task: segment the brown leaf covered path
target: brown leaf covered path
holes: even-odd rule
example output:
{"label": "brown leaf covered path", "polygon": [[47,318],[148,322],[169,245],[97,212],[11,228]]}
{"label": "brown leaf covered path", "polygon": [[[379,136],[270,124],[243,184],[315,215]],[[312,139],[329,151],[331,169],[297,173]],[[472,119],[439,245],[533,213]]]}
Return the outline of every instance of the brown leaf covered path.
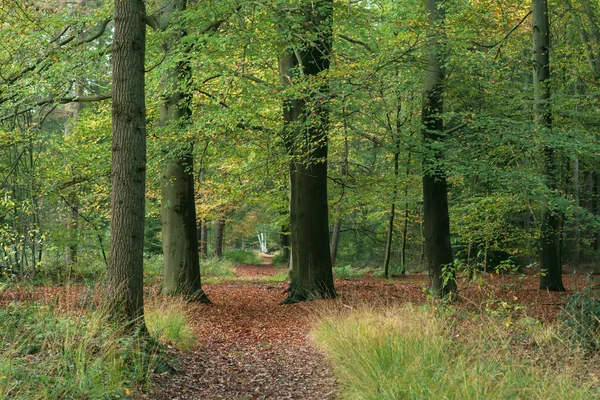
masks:
{"label": "brown leaf covered path", "polygon": [[270,265],[242,265],[235,268],[238,279],[225,281],[221,283],[205,283],[203,286],[213,305],[189,304],[189,314],[200,344],[194,351],[178,354],[182,372],[157,377],[155,389],[146,396],[153,399],[335,399],[335,384],[334,379],[326,363],[307,337],[310,327],[308,316],[317,303],[280,306],[287,283],[272,282],[264,278],[280,273]]}
{"label": "brown leaf covered path", "polygon": [[[181,363],[179,373],[157,376],[154,390],[144,397],[152,399],[336,399],[336,384],[330,368],[310,340],[309,333],[314,316],[323,308],[323,301],[281,306],[287,283],[272,281],[267,278],[283,272],[268,264],[258,265],[239,265],[236,269],[237,278],[218,282],[207,281],[203,286],[213,305],[189,304],[189,314],[200,344],[194,351],[176,354]],[[562,294],[538,290],[539,278],[530,273],[523,276],[486,274],[484,281],[476,285],[460,282],[463,289],[458,305],[462,308],[483,312],[495,307],[503,301],[520,304],[524,308],[513,311],[545,320],[554,319],[574,288],[581,288],[585,283],[585,276],[564,276],[565,286],[571,290]],[[382,305],[408,302],[421,303],[426,301],[422,291],[428,279],[422,273],[397,277],[390,281],[368,275],[355,280],[336,280],[336,287],[345,303],[351,304],[355,301]],[[340,306],[339,302],[329,304],[328,308]]]}

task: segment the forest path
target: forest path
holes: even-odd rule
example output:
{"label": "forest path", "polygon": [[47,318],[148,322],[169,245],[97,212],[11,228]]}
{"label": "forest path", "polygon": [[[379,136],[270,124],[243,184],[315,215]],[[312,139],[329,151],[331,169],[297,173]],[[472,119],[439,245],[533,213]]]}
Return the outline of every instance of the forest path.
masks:
{"label": "forest path", "polygon": [[207,305],[193,303],[189,305],[189,316],[198,338],[198,347],[192,351],[177,354],[182,371],[176,374],[157,376],[155,389],[145,397],[153,399],[332,399],[336,397],[334,379],[327,365],[308,337],[311,323],[309,317],[318,306],[320,302],[282,306],[278,304],[285,298],[286,282],[280,282],[285,269],[275,269],[268,258],[265,264],[243,264],[236,267],[236,279],[213,281],[207,279],[203,287],[213,304]]}

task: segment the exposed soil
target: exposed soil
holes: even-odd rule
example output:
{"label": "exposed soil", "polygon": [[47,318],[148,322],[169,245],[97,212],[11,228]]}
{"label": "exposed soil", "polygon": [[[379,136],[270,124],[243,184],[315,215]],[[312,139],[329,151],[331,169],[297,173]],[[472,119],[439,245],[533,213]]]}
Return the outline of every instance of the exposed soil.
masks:
{"label": "exposed soil", "polygon": [[[310,340],[309,333],[314,315],[325,307],[352,307],[355,302],[385,305],[408,302],[425,303],[424,289],[427,283],[427,276],[423,274],[411,274],[387,280],[370,275],[348,280],[336,280],[336,287],[342,302],[320,301],[284,306],[278,304],[285,298],[286,283],[267,278],[286,272],[267,264],[236,266],[236,278],[215,283],[206,282],[202,285],[213,304],[206,305],[191,302],[188,306],[189,316],[198,338],[198,348],[181,354],[173,350],[173,355],[178,361],[177,371],[156,376],[154,389],[142,397],[150,399],[336,399],[336,384],[330,368]],[[526,315],[543,320],[553,320],[575,288],[583,288],[587,278],[582,275],[564,275],[563,282],[568,291],[563,293],[555,293],[538,290],[539,278],[531,272],[512,275],[484,274],[475,282],[459,281],[460,295],[457,307],[475,311],[494,310]],[[54,304],[57,308],[72,312],[84,308],[91,303],[98,303],[100,296],[91,289],[81,286],[59,287],[48,286],[24,288],[0,292],[0,303],[31,300]],[[599,277],[591,276],[591,285]]]}

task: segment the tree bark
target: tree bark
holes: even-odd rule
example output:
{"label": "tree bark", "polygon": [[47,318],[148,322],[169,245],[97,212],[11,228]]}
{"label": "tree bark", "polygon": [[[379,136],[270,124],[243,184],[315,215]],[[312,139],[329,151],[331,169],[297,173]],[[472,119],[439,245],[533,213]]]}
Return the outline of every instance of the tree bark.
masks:
{"label": "tree bark", "polygon": [[112,316],[125,321],[132,326],[138,326],[145,330],[143,311],[143,259],[145,202],[146,148],[146,121],[144,69],[146,16],[144,0],[115,0],[113,49],[112,126],[113,133],[112,156],[112,172],[111,226],[109,264],[107,276],[108,284],[107,300]]}
{"label": "tree bark", "polygon": [[443,66],[442,39],[441,27],[444,22],[445,14],[442,1],[438,0],[425,0],[425,9],[428,15],[427,47],[429,51],[427,62],[422,105],[422,133],[424,140],[426,154],[423,161],[423,186],[425,251],[428,265],[430,285],[429,289],[431,293],[441,296],[449,295],[454,296],[457,290],[450,237],[449,218],[446,175],[442,165],[443,154],[440,150],[433,148],[434,143],[442,140],[443,126],[443,99],[445,80],[445,70]]}
{"label": "tree bark", "polygon": [[[329,112],[326,105],[326,100],[329,90],[327,83],[321,80],[317,91],[298,98],[287,100],[284,105],[284,118],[286,125],[285,138],[290,158],[290,225],[292,248],[292,264],[290,294],[282,303],[292,303],[320,298],[332,298],[337,296],[334,288],[329,239],[327,184],[327,165]],[[329,69],[329,56],[331,52],[333,0],[314,0],[310,2],[305,1],[301,11],[305,24],[315,36],[304,48],[280,57],[279,62],[282,86],[289,85],[297,78],[318,76]],[[298,72],[300,76],[294,76],[294,70]]]}
{"label": "tree bark", "polygon": [[[163,293],[167,295],[184,295],[187,299],[206,303],[210,302],[201,287],[197,229],[193,167],[193,145],[180,145],[178,156],[170,160],[164,172],[162,185],[161,224],[163,240],[164,269],[163,278]],[[185,129],[191,116],[190,97],[186,86],[191,78],[191,71],[187,62],[181,61],[165,73],[163,87],[165,100],[160,106],[160,125],[180,131]],[[178,0],[171,3],[169,8],[165,9],[158,24],[158,28],[163,30],[168,27],[174,12],[186,10],[186,0]],[[181,40],[187,33],[183,30],[178,30],[171,36],[169,45]]]}
{"label": "tree bark", "polygon": [[208,257],[208,248],[207,244],[208,236],[208,230],[207,223],[206,219],[202,219],[200,230],[200,254],[204,259]]}
{"label": "tree bark", "polygon": [[225,226],[226,224],[224,216],[222,216],[217,219],[216,223],[215,244],[214,252],[215,256],[219,259],[223,259],[223,242]]}
{"label": "tree bark", "polygon": [[193,160],[190,152],[185,159],[180,159],[168,166],[163,177],[163,186],[161,212],[164,262],[163,285],[163,295],[182,295],[190,300],[208,303],[209,301],[202,289],[200,272],[194,196],[194,178],[190,171]]}
{"label": "tree bark", "polygon": [[[390,208],[390,215],[388,221],[388,231],[386,241],[386,245],[384,263],[384,275],[387,279],[389,276],[389,266],[391,258],[393,239],[393,229],[395,217],[395,207],[396,203],[398,186],[399,164],[400,143],[399,136],[399,125],[397,120],[397,130],[394,140],[393,175],[394,179],[392,193],[392,202]],[[400,114],[399,110],[401,105],[398,105],[397,119],[399,118]]]}
{"label": "tree bark", "polygon": [[[535,118],[537,127],[545,135],[549,135],[552,130],[552,117],[550,103],[550,37],[547,0],[532,0],[533,55],[532,59],[533,71],[533,78],[535,94]],[[560,256],[560,216],[558,211],[551,206],[551,200],[549,200],[543,211],[541,227],[541,238],[540,267],[542,271],[540,278],[540,289],[554,291],[565,291],[562,282],[562,268]],[[551,146],[545,145],[542,150],[547,185],[553,196],[558,187],[558,172],[554,150]]]}

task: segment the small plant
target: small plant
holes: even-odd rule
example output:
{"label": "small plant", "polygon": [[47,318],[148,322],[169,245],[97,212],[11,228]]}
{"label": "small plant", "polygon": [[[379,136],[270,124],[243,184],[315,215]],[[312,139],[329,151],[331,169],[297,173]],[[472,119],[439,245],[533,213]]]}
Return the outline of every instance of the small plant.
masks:
{"label": "small plant", "polygon": [[155,300],[148,303],[145,309],[145,319],[147,328],[151,335],[155,337],[160,341],[172,345],[181,350],[186,350],[194,346],[195,342],[195,336],[191,327],[188,323],[185,311],[185,302],[181,299],[173,298],[169,298],[162,301]]}
{"label": "small plant", "polygon": [[200,261],[201,276],[206,277],[232,277],[236,275],[233,268],[232,262],[226,259],[221,259],[220,261],[217,257],[208,258]]}
{"label": "small plant", "polygon": [[595,291],[590,285],[586,285],[582,291],[577,291],[569,297],[567,303],[561,313],[561,317],[564,327],[566,336],[570,339],[572,343],[581,346],[585,349],[595,351],[600,349],[600,299]]}
{"label": "small plant", "polygon": [[334,276],[340,279],[345,280],[353,278],[362,276],[367,273],[372,269],[368,268],[354,268],[350,265],[339,267],[334,267],[333,272]]}

